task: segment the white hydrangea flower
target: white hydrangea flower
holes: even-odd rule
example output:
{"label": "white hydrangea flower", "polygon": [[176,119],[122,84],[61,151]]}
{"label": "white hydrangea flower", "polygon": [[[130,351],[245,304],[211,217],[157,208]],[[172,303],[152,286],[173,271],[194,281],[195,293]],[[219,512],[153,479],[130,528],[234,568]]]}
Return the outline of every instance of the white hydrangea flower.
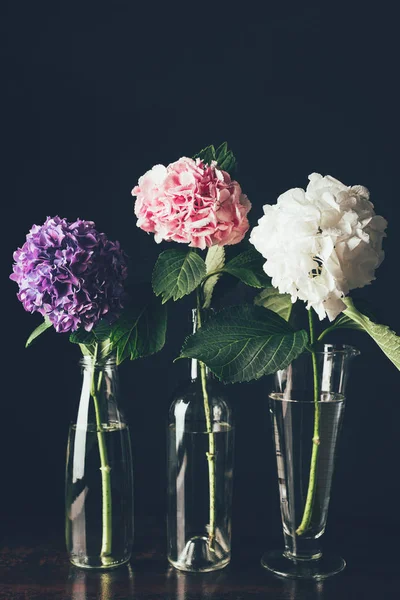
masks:
{"label": "white hydrangea flower", "polygon": [[276,205],[264,205],[264,215],[250,233],[250,241],[266,260],[264,270],[272,279],[272,284],[282,293],[289,293],[293,303],[299,298],[307,303],[307,309],[314,308],[321,320],[327,316],[331,321],[346,307],[342,299],[351,289],[363,287],[375,279],[375,270],[381,263],[384,257],[382,242],[387,224],[384,218],[375,214],[373,205],[369,200],[369,191],[361,186],[349,187],[332,177],[314,173],[309,176],[309,183],[306,190],[299,188],[290,189],[279,197]]}

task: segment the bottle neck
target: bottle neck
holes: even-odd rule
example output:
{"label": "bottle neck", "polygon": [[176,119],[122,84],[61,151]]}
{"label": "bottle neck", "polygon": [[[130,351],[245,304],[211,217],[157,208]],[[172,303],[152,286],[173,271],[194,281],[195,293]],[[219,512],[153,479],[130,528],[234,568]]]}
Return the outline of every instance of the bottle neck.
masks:
{"label": "bottle neck", "polygon": [[90,356],[84,356],[80,361],[83,377],[80,404],[78,414],[78,421],[109,423],[122,421],[122,417],[118,405],[119,388],[118,375],[118,370],[114,358],[110,358],[103,360],[95,360]]}
{"label": "bottle neck", "polygon": [[[200,368],[199,361],[196,359],[192,359],[191,358],[189,367],[190,371],[189,372],[190,378],[192,381],[196,381],[200,379]],[[212,373],[208,368],[209,367],[205,367],[206,376],[208,380],[213,378],[213,374]]]}
{"label": "bottle neck", "polygon": [[[200,361],[197,359],[190,359],[189,364],[189,374],[191,381],[195,382],[200,379]],[[191,328],[190,333],[193,334],[197,332],[200,328],[198,310],[197,308],[191,310]],[[211,309],[201,309],[200,321],[203,325],[204,323],[211,311]],[[207,379],[213,378],[213,376],[210,370],[206,366],[206,375]]]}

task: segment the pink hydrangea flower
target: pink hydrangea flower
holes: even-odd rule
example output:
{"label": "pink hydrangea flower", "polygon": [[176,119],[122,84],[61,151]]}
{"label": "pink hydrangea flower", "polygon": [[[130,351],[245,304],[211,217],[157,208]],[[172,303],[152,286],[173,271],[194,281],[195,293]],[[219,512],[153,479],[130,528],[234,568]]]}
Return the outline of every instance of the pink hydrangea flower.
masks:
{"label": "pink hydrangea flower", "polygon": [[216,163],[206,164],[200,160],[183,157],[168,166],[156,165],[141,177],[138,184],[132,191],[132,195],[136,196],[135,213],[138,219],[137,226],[147,232],[155,233],[155,240],[158,244],[163,240],[189,244],[190,246],[202,249],[216,245],[222,246],[236,244],[242,240],[249,227],[247,214],[251,207],[250,202],[237,181],[232,180],[228,173],[217,168]]}

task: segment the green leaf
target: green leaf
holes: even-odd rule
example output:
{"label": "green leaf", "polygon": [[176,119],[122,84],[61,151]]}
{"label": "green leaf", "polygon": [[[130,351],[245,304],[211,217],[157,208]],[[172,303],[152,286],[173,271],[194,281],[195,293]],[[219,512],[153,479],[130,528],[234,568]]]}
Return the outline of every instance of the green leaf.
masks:
{"label": "green leaf", "polygon": [[82,327],[69,335],[69,341],[79,345],[83,354],[93,356],[96,350],[97,340],[95,335],[93,331],[88,332]]}
{"label": "green leaf", "polygon": [[193,156],[194,159],[199,158],[207,164],[210,165],[212,161],[216,161],[219,168],[220,169],[225,171],[232,175],[232,174],[236,167],[236,160],[232,151],[231,152],[228,148],[227,142],[223,142],[217,149],[212,145],[208,146]]}
{"label": "green leaf", "polygon": [[308,342],[308,335],[305,330],[295,331],[287,322],[274,312],[261,307],[249,305],[242,305],[224,309],[211,318],[201,327],[197,333],[187,338],[183,347],[180,358],[197,358],[206,364],[216,376],[225,382],[230,383],[240,382],[253,380],[287,367],[295,358],[305,350]]}
{"label": "green leaf", "polygon": [[93,333],[98,341],[105,341],[110,338],[112,330],[112,325],[105,319],[101,319],[93,330]]}
{"label": "green leaf", "polygon": [[96,357],[96,359],[105,359],[113,352],[113,347],[110,338],[112,327],[104,318],[96,326],[94,329],[89,332],[82,327],[70,334],[69,341],[79,345],[83,355],[86,356]]}
{"label": "green leaf", "polygon": [[[317,340],[320,341],[333,331],[335,331],[338,329],[349,329],[361,331],[365,331],[364,327],[359,323],[355,321],[346,314],[343,311],[326,329],[321,332]],[[368,304],[367,305],[362,299],[356,301],[359,306],[361,302],[363,312],[363,316],[369,318],[372,322],[376,322],[376,320],[372,313]]]}
{"label": "green leaf", "polygon": [[253,287],[259,288],[268,287],[271,285],[269,277],[265,273],[263,269],[264,260],[261,254],[254,249],[250,249],[240,254],[227,263],[223,269],[224,272],[236,277],[246,284]]}
{"label": "green leaf", "polygon": [[216,160],[219,168],[232,174],[236,167],[236,160],[232,151],[229,150],[226,141],[219,146],[215,152],[216,156]]}
{"label": "green leaf", "polygon": [[344,313],[341,313],[339,317],[336,318],[329,329],[332,330],[342,328],[358,330],[364,331],[364,328],[362,325],[355,321]]}
{"label": "green leaf", "polygon": [[165,303],[171,298],[177,300],[190,293],[199,285],[206,274],[206,265],[203,259],[195,252],[191,250],[167,250],[159,255],[158,259],[154,268],[152,280],[153,289],[156,296],[162,296],[162,302]]}
{"label": "green leaf", "polygon": [[89,356],[93,357],[94,356],[95,346],[90,347],[83,344],[79,344],[83,356]]}
{"label": "green leaf", "polygon": [[222,157],[222,158],[226,156],[229,151],[228,152],[228,147],[227,142],[223,142],[215,151],[217,159],[219,156]]}
{"label": "green leaf", "polygon": [[105,359],[112,353],[113,349],[113,345],[111,341],[111,335],[113,326],[105,319],[101,319],[94,329],[93,328],[93,333],[95,337],[95,340],[98,344],[98,358]]}
{"label": "green leaf", "polygon": [[289,321],[293,305],[289,294],[281,294],[277,288],[273,287],[268,287],[263,290],[255,297],[254,302],[256,306],[261,306],[274,312],[281,316],[285,321]]}
{"label": "green leaf", "polygon": [[205,262],[207,275],[215,272],[217,273],[207,278],[203,286],[203,293],[204,297],[203,308],[209,308],[211,304],[212,296],[214,288],[221,274],[219,271],[223,268],[225,261],[225,251],[223,246],[213,246],[208,249]]}
{"label": "green leaf", "polygon": [[39,325],[30,335],[27,340],[25,346],[26,348],[30,346],[34,340],[52,326],[52,324],[48,318],[48,316],[44,317],[44,322]]}
{"label": "green leaf", "polygon": [[353,301],[348,297],[343,299],[347,307],[343,312],[350,319],[356,323],[359,327],[367,332],[371,336],[381,349],[400,371],[400,338],[397,334],[390,330],[388,326],[376,324],[367,317],[358,311],[354,305]]}
{"label": "green leaf", "polygon": [[166,307],[161,304],[152,294],[147,303],[140,308],[137,306],[131,305],[127,307],[114,325],[111,336],[111,343],[117,354],[117,364],[121,364],[126,357],[132,360],[153,354],[161,350],[165,343],[167,323],[167,314]]}
{"label": "green leaf", "polygon": [[215,245],[208,249],[205,262],[206,266],[206,270],[207,274],[218,271],[224,267],[225,259],[225,250],[223,246],[219,246]]}
{"label": "green leaf", "polygon": [[194,159],[199,158],[207,164],[211,164],[211,162],[216,160],[216,154],[215,149],[213,145],[210,145],[201,150],[196,154],[193,157]]}

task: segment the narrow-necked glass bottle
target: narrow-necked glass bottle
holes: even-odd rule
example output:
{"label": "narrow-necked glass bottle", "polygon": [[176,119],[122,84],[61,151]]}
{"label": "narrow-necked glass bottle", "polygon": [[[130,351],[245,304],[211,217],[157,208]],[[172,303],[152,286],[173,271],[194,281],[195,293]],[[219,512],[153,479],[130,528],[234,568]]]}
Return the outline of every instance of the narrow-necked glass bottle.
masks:
{"label": "narrow-necked glass bottle", "polygon": [[83,382],[77,420],[70,425],[67,452],[66,479],[66,542],[71,562],[78,567],[107,569],[116,567],[130,560],[133,538],[133,494],[131,449],[129,429],[122,413],[118,406],[118,374],[115,359],[97,360],[90,356],[86,356],[81,359]]}
{"label": "narrow-necked glass bottle", "polygon": [[[169,410],[168,445],[168,560],[175,568],[186,571],[203,572],[221,569],[229,563],[231,554],[231,516],[234,432],[232,413],[226,398],[223,394],[223,387],[212,375],[204,365],[196,360],[190,360],[190,379],[184,390],[176,395]],[[192,313],[193,333],[200,323],[198,313],[195,309]]]}

